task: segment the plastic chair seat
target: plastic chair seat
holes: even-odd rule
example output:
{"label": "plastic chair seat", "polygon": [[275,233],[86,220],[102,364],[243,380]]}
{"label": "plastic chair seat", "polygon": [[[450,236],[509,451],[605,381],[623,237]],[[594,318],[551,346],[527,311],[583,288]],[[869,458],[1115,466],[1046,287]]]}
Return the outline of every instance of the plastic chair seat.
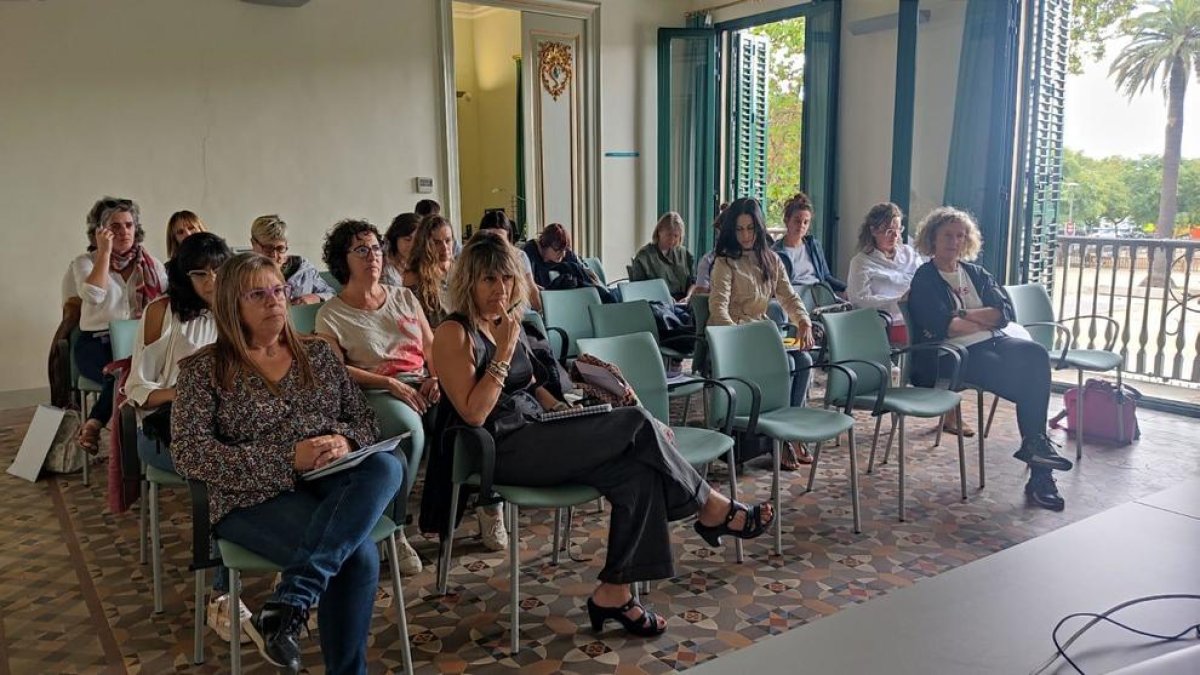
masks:
{"label": "plastic chair seat", "polygon": [[717,431],[702,428],[671,426],[675,436],[677,447],[680,453],[688,462],[694,466],[702,465],[725,456],[734,445],[734,440],[730,437]]}
{"label": "plastic chair seat", "polygon": [[[886,390],[883,406],[885,411],[915,417],[926,418],[939,416],[956,408],[961,401],[961,394],[947,390],[910,387],[903,388],[890,388]],[[855,396],[855,407],[870,408],[874,406],[876,398],[874,394]]]}
{"label": "plastic chair seat", "polygon": [[[224,539],[218,539],[217,542],[222,562],[226,567],[241,571],[255,571],[272,572],[282,571],[283,566],[274,563],[234,543]],[[373,528],[369,536],[372,541],[377,542],[381,541],[395,532],[397,528],[394,522],[385,516],[381,516]]]}
{"label": "plastic chair seat", "polygon": [[1069,349],[1064,359],[1059,360],[1052,351],[1051,354],[1052,363],[1057,368],[1074,368],[1089,371],[1103,372],[1116,369],[1122,364],[1123,359],[1121,354],[1104,350],[1084,349]]}
{"label": "plastic chair seat", "polygon": [[175,473],[160,469],[153,466],[147,465],[145,471],[145,478],[148,482],[163,486],[184,486],[187,484],[185,479]]}
{"label": "plastic chair seat", "polygon": [[[493,484],[492,489],[507,501],[527,508],[562,508],[574,506],[592,501],[600,497],[600,493],[591,487],[580,485],[562,485],[543,487],[507,485]],[[480,482],[480,476],[472,473],[463,483],[478,486]]]}
{"label": "plastic chair seat", "polygon": [[663,356],[674,359],[681,360],[691,357],[691,353],[664,346],[660,346],[659,350]]}
{"label": "plastic chair seat", "polygon": [[[830,440],[852,428],[854,424],[854,419],[839,412],[810,408],[788,407],[763,413],[759,416],[756,433],[786,441],[815,442]],[[734,427],[745,430],[749,423],[749,416],[735,416]]]}
{"label": "plastic chair seat", "polygon": [[102,391],[102,385],[91,380],[81,375],[79,375],[76,382],[76,389],[82,392],[94,393],[98,393]]}

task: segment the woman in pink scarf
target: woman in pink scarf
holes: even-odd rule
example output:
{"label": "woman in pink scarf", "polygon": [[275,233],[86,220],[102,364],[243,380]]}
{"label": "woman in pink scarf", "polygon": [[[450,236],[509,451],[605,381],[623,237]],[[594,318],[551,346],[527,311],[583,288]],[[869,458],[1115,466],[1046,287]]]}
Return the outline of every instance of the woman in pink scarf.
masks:
{"label": "woman in pink scarf", "polygon": [[132,200],[104,197],[96,202],[87,215],[88,251],[71,262],[70,272],[77,294],[82,300],[79,337],[74,346],[74,355],[80,375],[103,385],[100,396],[79,433],[78,442],[90,453],[97,452],[100,431],[112,414],[114,379],[102,372],[112,358],[109,330],[110,321],[140,318],[145,307],[164,291],[166,283],[165,267],[142,247],[144,232],[139,222],[139,208]]}

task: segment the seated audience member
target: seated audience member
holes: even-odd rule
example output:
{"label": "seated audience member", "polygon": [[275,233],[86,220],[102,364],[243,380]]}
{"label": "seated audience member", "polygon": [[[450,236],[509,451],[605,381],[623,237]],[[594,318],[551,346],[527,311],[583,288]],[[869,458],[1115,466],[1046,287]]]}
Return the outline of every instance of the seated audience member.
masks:
{"label": "seated audience member", "polygon": [[901,242],[904,231],[902,224],[903,214],[897,205],[885,201],[871,208],[860,228],[858,238],[858,251],[850,262],[848,280],[848,299],[856,308],[870,308],[886,311],[890,318],[889,340],[894,344],[905,345],[908,341],[908,334],[898,303],[907,299],[913,275],[925,260],[913,246]]}
{"label": "seated audience member", "polygon": [[108,327],[114,320],[139,319],[147,305],[164,292],[167,284],[165,268],[141,244],[145,233],[139,222],[139,208],[132,200],[104,197],[93,205],[87,217],[88,251],[71,261],[70,270],[76,294],[82,301],[79,325],[80,333],[73,350],[80,375],[102,385],[102,391],[80,430],[77,441],[88,453],[95,454],[98,450],[100,432],[112,415],[114,379],[102,371],[113,360]]}
{"label": "seated audience member", "polygon": [[[539,411],[568,408],[542,385],[547,375],[530,355],[520,320],[526,281],[514,248],[501,237],[475,236],[466,245],[450,282],[451,315],[439,327],[433,344],[448,405],[441,408],[437,428],[464,424],[486,428],[496,439],[495,481],[507,484],[547,487],[571,482],[595,487],[612,504],[606,561],[587,606],[590,623],[599,630],[611,618],[633,636],[654,637],[665,631],[666,620],[645,608],[630,593],[630,583],[671,577],[674,573],[669,522],[696,515],[695,530],[711,545],[718,545],[723,534],[752,539],[766,531],[773,517],[769,503],[750,508],[730,501],[708,485],[677,451],[670,434],[641,407],[622,407],[605,414],[543,423],[531,417]],[[429,472],[434,473],[434,459],[452,451],[447,447],[433,451]],[[505,428],[496,429],[496,419],[504,416]],[[444,514],[452,506],[445,501],[438,505]],[[505,411],[520,411],[519,421]]]}
{"label": "seated audience member", "polygon": [[422,219],[432,215],[441,215],[442,207],[438,201],[431,199],[421,199],[415,204],[414,211],[418,217]]}
{"label": "seated audience member", "polygon": [[561,224],[553,223],[546,227],[536,240],[531,240],[526,243],[523,249],[531,262],[534,280],[539,288],[550,290],[572,289],[587,286],[595,287],[603,303],[615,302],[615,297],[583,263],[571,249],[570,235]]}
{"label": "seated audience member", "polygon": [[[212,233],[200,232],[183,240],[166,266],[168,281],[166,295],[149,304],[142,317],[134,344],[129,375],[124,385],[128,404],[136,407],[142,429],[138,435],[138,453],[143,462],[172,473],[176,471],[170,452],[170,420],[181,361],[216,340],[217,330],[212,311],[216,290],[216,271],[232,254],[224,240]],[[207,605],[206,622],[226,644],[230,638],[230,607],[228,595],[228,577],[225,568],[218,568],[213,579],[213,593]],[[241,604],[242,643],[251,642],[250,610]]]}
{"label": "seated audience member", "polygon": [[199,216],[192,211],[182,210],[176,212],[171,215],[168,222],[166,243],[167,247],[167,259],[169,260],[173,258],[179,245],[191,234],[207,231]]}
{"label": "seated audience member", "polygon": [[[503,210],[490,210],[484,214],[479,223],[478,230],[500,233],[512,244],[516,244],[515,226]],[[534,280],[532,264],[528,255],[525,251],[518,249],[518,258],[524,271],[530,292],[529,302],[534,310],[540,312],[541,308],[540,292]]]}
{"label": "seated audience member", "polygon": [[656,225],[651,242],[640,249],[635,256],[631,264],[630,282],[657,278],[665,280],[674,300],[685,302],[692,290],[694,278],[692,273],[694,262],[691,253],[682,246],[684,231],[684,222],[677,212],[668,212],[661,217]]}
{"label": "seated audience member", "polygon": [[[709,326],[736,325],[758,321],[768,320],[768,304],[773,299],[777,300],[796,329],[797,349],[789,351],[796,370],[813,365],[807,350],[814,345],[811,323],[803,303],[787,279],[781,259],[767,247],[765,222],[759,203],[750,197],[735,200],[723,213],[720,234],[716,247],[716,256],[712,271],[712,284],[709,299]],[[790,405],[805,406],[812,371],[805,369],[793,374]],[[800,464],[812,464],[812,457],[802,444],[797,451],[789,442],[780,465],[787,470],[797,470]]]}
{"label": "seated audience member", "polygon": [[403,276],[403,285],[415,295],[431,328],[435,328],[447,314],[445,295],[449,272],[453,262],[453,231],[449,221],[438,214],[423,219],[415,234],[407,268]]}
{"label": "seated audience member", "polygon": [[[1046,509],[1061,510],[1065,504],[1057,490],[1051,470],[1070,470],[1072,463],[1057,453],[1056,446],[1047,435],[1047,412],[1050,390],[1050,365],[1047,350],[1032,340],[1008,336],[1004,330],[1014,318],[1013,304],[1005,291],[983,267],[970,263],[978,254],[982,243],[978,228],[970,214],[947,206],[935,209],[922,221],[915,245],[919,253],[933,258],[919,267],[913,277],[908,303],[910,318],[909,335],[916,344],[944,340],[965,350],[962,379],[1015,403],[1022,444],[1014,456],[1030,465],[1031,475],[1024,492],[1032,502]],[[949,367],[934,351],[913,353],[911,378],[917,386],[933,386],[941,373],[947,375]]]}
{"label": "seated audience member", "polygon": [[713,232],[713,249],[700,258],[696,265],[695,272],[695,281],[692,293],[709,293],[711,289],[711,271],[717,252],[716,245],[720,238],[720,231],[722,214],[728,207],[728,203],[722,203],[712,224]]}
{"label": "seated audience member", "polygon": [[403,286],[403,273],[407,268],[408,260],[412,250],[416,231],[422,219],[413,212],[398,214],[392,221],[384,236],[385,244],[385,262],[381,279],[382,284],[394,286]]}
{"label": "seated audience member", "polygon": [[786,232],[772,247],[780,256],[785,267],[787,277],[792,285],[799,288],[819,283],[827,284],[838,293],[846,291],[846,284],[832,274],[819,241],[809,233],[813,211],[813,206],[807,195],[801,192],[796,194],[785,204],[784,213]]}
{"label": "seated audience member", "polygon": [[253,221],[251,229],[251,239],[254,252],[271,258],[280,268],[289,286],[289,303],[294,304],[312,304],[326,301],[336,293],[320,275],[319,271],[304,257],[297,255],[288,255],[287,225],[277,214],[259,216]]}
{"label": "seated audience member", "polygon": [[320,601],[319,634],[326,673],[366,673],[368,638],[381,562],[370,532],[406,479],[399,460],[387,453],[372,454],[355,467],[309,482],[299,476],[376,440],[375,417],[327,341],[300,335],[290,327],[287,284],[272,260],[253,253],[238,254],[222,266],[213,312],[217,326],[217,340],[182,363],[172,417],[172,454],[181,475],[207,483],[211,524],[216,534],[285,568],[270,598],[253,618],[261,654],[272,664],[293,673],[301,671],[301,635],[310,609]]}

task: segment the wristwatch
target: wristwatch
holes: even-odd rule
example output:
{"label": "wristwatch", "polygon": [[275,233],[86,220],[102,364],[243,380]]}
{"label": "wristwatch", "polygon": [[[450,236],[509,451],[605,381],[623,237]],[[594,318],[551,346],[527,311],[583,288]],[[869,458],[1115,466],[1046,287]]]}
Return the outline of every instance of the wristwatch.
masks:
{"label": "wristwatch", "polygon": [[957,318],[965,319],[967,316],[967,310],[964,308],[959,308],[955,314]]}

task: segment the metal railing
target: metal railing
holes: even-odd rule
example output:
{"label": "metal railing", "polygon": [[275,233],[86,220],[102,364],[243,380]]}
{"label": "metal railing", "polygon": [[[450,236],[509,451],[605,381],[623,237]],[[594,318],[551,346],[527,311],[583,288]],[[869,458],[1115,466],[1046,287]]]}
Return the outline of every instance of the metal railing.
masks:
{"label": "metal railing", "polygon": [[[1057,240],[1053,293],[1057,316],[1065,318],[1082,315],[1111,316],[1121,327],[1115,346],[1125,354],[1124,371],[1173,385],[1194,388],[1200,386],[1200,241],[1167,239],[1138,239],[1059,236]],[[1078,348],[1104,348],[1106,322],[1085,318],[1068,323]],[[1170,283],[1150,279],[1156,272]]]}

